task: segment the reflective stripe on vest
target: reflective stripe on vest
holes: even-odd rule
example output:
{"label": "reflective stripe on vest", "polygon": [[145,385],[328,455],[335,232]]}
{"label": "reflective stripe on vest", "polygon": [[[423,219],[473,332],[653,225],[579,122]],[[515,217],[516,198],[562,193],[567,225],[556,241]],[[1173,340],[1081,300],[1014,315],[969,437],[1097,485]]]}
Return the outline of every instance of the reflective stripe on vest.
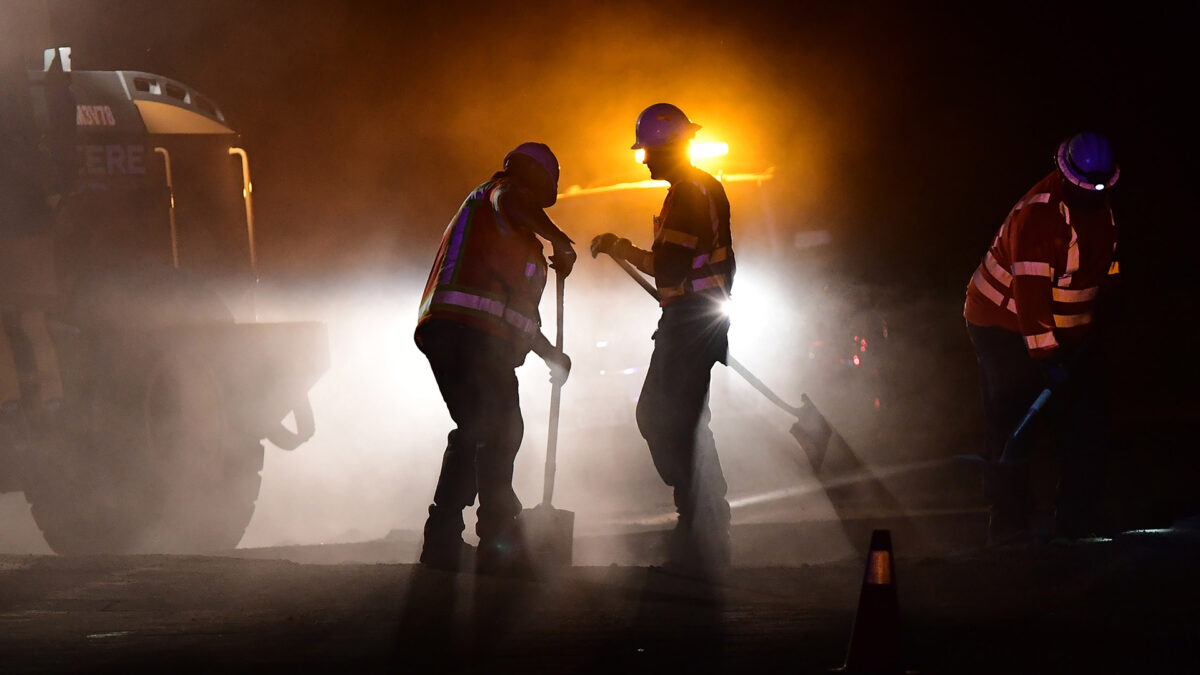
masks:
{"label": "reflective stripe on vest", "polygon": [[1065,202],[1059,202],[1059,211],[1070,231],[1070,239],[1067,250],[1066,267],[1063,274],[1056,281],[1056,286],[1065,287],[1070,285],[1073,274],[1079,269],[1079,257],[1078,236],[1075,228],[1071,225],[1070,212],[1069,208]]}
{"label": "reflective stripe on vest", "polygon": [[1025,342],[1029,350],[1054,347],[1058,347],[1058,343],[1052,331],[1030,336],[1025,336]]}
{"label": "reflective stripe on vest", "polygon": [[1085,313],[1070,315],[1063,315],[1055,314],[1053,315],[1055,326],[1059,328],[1069,328],[1087,324],[1092,321],[1092,312],[1085,312]]}
{"label": "reflective stripe on vest", "polygon": [[690,284],[693,291],[702,291],[712,288],[725,287],[727,276],[723,274],[717,274],[711,276],[692,280]]}
{"label": "reflective stripe on vest", "polygon": [[972,283],[982,294],[996,305],[1005,308],[1016,314],[1015,300],[1011,299],[1005,304],[1004,294],[994,288],[982,275],[982,271],[978,268],[972,278]]}
{"label": "reflective stripe on vest", "polygon": [[1040,262],[1024,262],[1013,262],[1013,274],[1016,276],[1036,276],[1050,278],[1053,276],[1052,269],[1048,263]]}
{"label": "reflective stripe on vest", "polygon": [[713,264],[722,262],[728,258],[729,247],[721,247],[708,254],[703,254],[694,258],[692,264],[692,270],[699,269],[705,265]]}
{"label": "reflective stripe on vest", "polygon": [[985,256],[984,263],[989,273],[1000,283],[1006,287],[1011,286],[1012,276],[1008,271],[1001,267],[990,249]]}
{"label": "reflective stripe on vest", "polygon": [[1069,289],[1054,287],[1052,289],[1052,299],[1056,302],[1070,303],[1075,302],[1085,302],[1093,300],[1097,295],[1099,291],[1099,287],[1095,286],[1090,288],[1080,289]]}
{"label": "reflective stripe on vest", "polygon": [[658,230],[658,236],[657,240],[662,243],[678,245],[686,248],[695,249],[699,242],[698,237],[683,232],[663,228]]}
{"label": "reflective stripe on vest", "polygon": [[1016,211],[1034,203],[1048,203],[1050,199],[1050,193],[1038,193],[1017,203],[1013,210]]}
{"label": "reflective stripe on vest", "polygon": [[462,291],[452,290],[437,290],[427,299],[422,308],[422,315],[433,305],[446,305],[464,308],[488,314],[513,326],[523,333],[529,335],[535,334],[539,328],[538,322],[506,306],[503,302],[490,298]]}
{"label": "reflective stripe on vest", "polygon": [[[442,269],[437,281],[437,285],[445,285],[453,283],[459,260],[463,243],[474,213],[474,208],[461,209],[458,217],[451,227],[451,233],[442,264]],[[468,199],[466,205],[477,205],[483,201],[479,199]]]}

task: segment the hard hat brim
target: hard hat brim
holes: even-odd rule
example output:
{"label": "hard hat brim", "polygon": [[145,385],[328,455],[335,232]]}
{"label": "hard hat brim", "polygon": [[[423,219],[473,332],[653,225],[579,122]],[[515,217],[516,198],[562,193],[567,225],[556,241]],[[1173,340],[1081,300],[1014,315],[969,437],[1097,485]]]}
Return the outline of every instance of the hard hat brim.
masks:
{"label": "hard hat brim", "polygon": [[631,146],[630,150],[647,149],[667,145],[689,139],[693,137],[697,131],[701,129],[701,125],[688,121],[688,131],[681,134],[677,134],[653,145],[648,144],[644,141],[638,140]]}
{"label": "hard hat brim", "polygon": [[1120,168],[1117,164],[1113,166],[1112,175],[1103,182],[1094,182],[1075,168],[1069,158],[1067,153],[1069,140],[1061,143],[1055,155],[1056,165],[1062,175],[1071,183],[1080,188],[1090,191],[1101,191],[1112,188],[1118,181],[1120,174]]}

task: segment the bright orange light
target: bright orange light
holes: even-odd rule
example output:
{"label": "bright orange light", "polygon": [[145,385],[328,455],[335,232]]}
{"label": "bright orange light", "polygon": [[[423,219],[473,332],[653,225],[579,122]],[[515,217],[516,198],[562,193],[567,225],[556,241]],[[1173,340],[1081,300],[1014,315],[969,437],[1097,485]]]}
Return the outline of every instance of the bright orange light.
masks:
{"label": "bright orange light", "polygon": [[[585,188],[579,185],[569,186],[566,191],[557,195],[558,199],[562,199],[604,193],[629,190],[651,188],[661,188],[669,185],[668,181],[654,180],[643,180],[641,181],[626,182],[603,186]],[[761,182],[773,179],[774,167],[770,167],[763,173],[741,173],[737,174],[719,173],[714,176],[723,183],[748,182]]]}
{"label": "bright orange light", "polygon": [[[728,143],[722,142],[715,142],[697,143],[693,142],[690,149],[690,158],[693,163],[697,160],[717,157],[727,155],[729,150]],[[635,152],[635,161],[640,164],[644,163],[645,155],[645,149],[637,149]]]}
{"label": "bright orange light", "polygon": [[691,160],[712,158],[727,155],[729,150],[728,144],[723,142],[710,142],[706,143],[693,143],[691,149]]}

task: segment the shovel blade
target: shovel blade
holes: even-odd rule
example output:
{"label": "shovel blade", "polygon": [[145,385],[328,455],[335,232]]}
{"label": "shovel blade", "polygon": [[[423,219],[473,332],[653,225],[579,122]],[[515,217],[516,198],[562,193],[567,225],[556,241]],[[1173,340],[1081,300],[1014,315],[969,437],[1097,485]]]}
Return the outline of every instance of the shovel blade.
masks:
{"label": "shovel blade", "polygon": [[819,411],[807,395],[802,395],[802,404],[796,411],[797,421],[792,425],[790,432],[808,457],[812,466],[814,473],[820,473],[824,463],[834,431],[831,425]]}
{"label": "shovel blade", "polygon": [[544,503],[533,508],[523,510],[519,516],[520,526],[531,561],[539,570],[550,571],[570,567],[572,563],[573,553],[573,529],[575,516],[574,512],[554,508]]}

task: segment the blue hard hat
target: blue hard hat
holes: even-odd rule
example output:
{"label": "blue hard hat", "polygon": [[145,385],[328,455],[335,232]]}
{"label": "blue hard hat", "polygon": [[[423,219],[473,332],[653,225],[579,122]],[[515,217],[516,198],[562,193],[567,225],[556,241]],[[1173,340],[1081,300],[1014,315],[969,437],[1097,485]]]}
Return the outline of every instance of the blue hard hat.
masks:
{"label": "blue hard hat", "polygon": [[1103,136],[1093,132],[1081,132],[1062,142],[1056,152],[1056,163],[1060,171],[1068,181],[1084,189],[1098,191],[1110,188],[1118,181],[1120,170],[1115,161],[1110,142]]}

